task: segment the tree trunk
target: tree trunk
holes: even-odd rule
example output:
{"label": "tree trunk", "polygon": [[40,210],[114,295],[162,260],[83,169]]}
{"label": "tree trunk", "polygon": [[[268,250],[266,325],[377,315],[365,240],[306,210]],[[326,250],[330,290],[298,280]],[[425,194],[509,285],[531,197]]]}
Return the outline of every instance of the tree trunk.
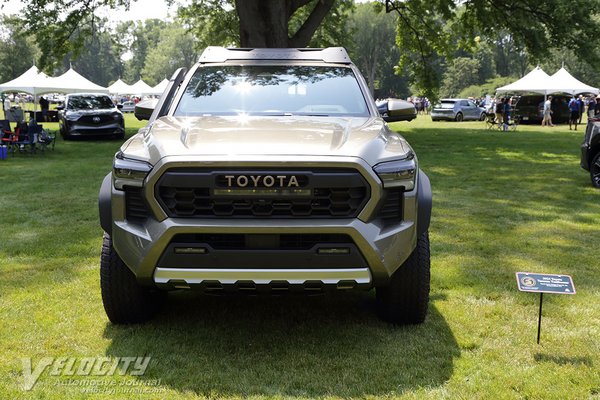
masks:
{"label": "tree trunk", "polygon": [[289,20],[297,9],[307,5],[311,0],[235,0],[238,15],[240,23],[240,47],[259,48],[264,47],[275,48],[298,47],[306,47],[314,33],[333,6],[334,0],[318,0],[314,8],[309,16],[298,31],[291,37],[288,32]]}

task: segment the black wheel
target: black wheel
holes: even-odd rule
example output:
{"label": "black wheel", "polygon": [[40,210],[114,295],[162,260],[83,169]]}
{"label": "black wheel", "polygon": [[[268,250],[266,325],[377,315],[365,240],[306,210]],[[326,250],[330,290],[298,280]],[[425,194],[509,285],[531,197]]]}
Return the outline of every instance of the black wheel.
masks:
{"label": "black wheel", "polygon": [[600,188],[600,152],[598,152],[593,158],[591,163],[590,166],[590,175],[593,187]]}
{"label": "black wheel", "polygon": [[484,121],[486,119],[487,115],[484,111],[483,113],[481,113],[479,120],[482,121]]}
{"label": "black wheel", "polygon": [[125,134],[126,133],[123,132],[115,134],[115,139],[118,140],[123,140],[125,136]]}
{"label": "black wheel", "polygon": [[424,322],[428,308],[430,284],[430,253],[428,232],[424,232],[417,240],[417,245],[412,254],[398,270],[393,274],[389,286],[377,287],[376,293],[377,310],[380,318],[386,321],[398,324],[418,324]]}
{"label": "black wheel", "polygon": [[455,118],[456,121],[459,122],[463,121],[463,115],[460,111],[459,114],[458,112]]}
{"label": "black wheel", "polygon": [[70,135],[68,130],[67,130],[66,126],[61,126],[60,128],[60,132],[63,139],[63,140],[67,140],[71,139],[71,135]]}
{"label": "black wheel", "polygon": [[115,324],[122,324],[143,322],[153,318],[167,293],[143,287],[138,284],[134,275],[124,263],[114,249],[110,235],[104,234],[101,256],[100,273],[101,294],[105,311],[110,321]]}

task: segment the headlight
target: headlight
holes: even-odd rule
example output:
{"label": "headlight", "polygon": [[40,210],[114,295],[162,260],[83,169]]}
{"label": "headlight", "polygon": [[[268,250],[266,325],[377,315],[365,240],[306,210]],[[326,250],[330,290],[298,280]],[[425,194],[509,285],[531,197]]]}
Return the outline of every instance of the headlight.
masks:
{"label": "headlight", "polygon": [[69,113],[65,113],[65,119],[69,121],[77,121],[81,116],[81,114],[73,112],[67,112]]}
{"label": "headlight", "polygon": [[122,115],[117,113],[115,113],[114,115],[113,113],[113,117],[115,120],[119,120],[122,119]]}
{"label": "headlight", "polygon": [[116,189],[122,190],[124,186],[129,186],[142,187],[145,179],[148,174],[152,169],[152,165],[143,161],[135,160],[126,158],[120,150],[114,158],[113,167],[113,171],[114,185]]}
{"label": "headlight", "polygon": [[384,188],[399,187],[404,187],[405,192],[414,189],[417,168],[414,156],[411,153],[409,157],[401,160],[394,161],[377,164],[374,168],[376,173],[382,181]]}

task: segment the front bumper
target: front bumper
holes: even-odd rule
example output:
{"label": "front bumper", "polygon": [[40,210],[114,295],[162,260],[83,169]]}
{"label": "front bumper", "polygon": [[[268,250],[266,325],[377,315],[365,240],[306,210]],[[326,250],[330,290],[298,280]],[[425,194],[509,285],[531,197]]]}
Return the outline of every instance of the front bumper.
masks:
{"label": "front bumper", "polygon": [[114,123],[106,124],[95,125],[85,124],[79,123],[75,121],[69,121],[65,123],[65,130],[69,136],[90,136],[113,135],[119,135],[125,133],[124,125],[122,122],[116,121]]}
{"label": "front bumper", "polygon": [[[371,187],[371,197],[357,218],[327,219],[296,218],[292,219],[272,219],[168,218],[154,197],[154,186],[165,170],[182,165],[190,166],[189,162],[172,157],[159,162],[148,177],[143,190],[153,216],[142,223],[132,223],[126,219],[125,192],[111,188],[112,234],[114,248],[142,285],[171,288],[219,287],[223,285],[268,285],[283,286],[290,285],[311,286],[321,284],[340,288],[377,286],[386,285],[394,272],[411,254],[416,244],[417,189],[404,193],[401,204],[403,218],[394,224],[384,223],[375,217],[383,192],[379,179],[370,166],[360,159],[336,157],[335,163],[326,157],[308,160],[301,157],[255,162],[250,160],[236,163],[236,167],[276,167],[287,161],[294,166],[353,168],[359,171]],[[347,269],[339,260],[328,263],[335,255],[317,255],[313,252],[298,253],[281,251],[274,255],[270,250],[250,249],[235,256],[210,252],[189,256],[191,260],[198,260],[196,268],[193,261],[183,268],[174,261],[165,261],[165,253],[181,235],[208,234],[221,235],[235,234],[271,236],[288,234],[325,235],[347,235],[358,255],[349,256]],[[203,167],[223,168],[224,162],[205,160]],[[262,256],[266,268],[255,268]],[[167,259],[178,260],[175,256]]]}

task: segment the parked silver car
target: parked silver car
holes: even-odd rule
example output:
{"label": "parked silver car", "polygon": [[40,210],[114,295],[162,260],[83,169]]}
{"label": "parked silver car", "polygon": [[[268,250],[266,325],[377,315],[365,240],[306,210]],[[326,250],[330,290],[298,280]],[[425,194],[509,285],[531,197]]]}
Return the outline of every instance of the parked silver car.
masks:
{"label": "parked silver car", "polygon": [[466,99],[442,99],[439,103],[435,105],[431,112],[432,121],[447,120],[463,121],[464,120],[484,120],[486,116],[485,108],[477,106],[472,100]]}

